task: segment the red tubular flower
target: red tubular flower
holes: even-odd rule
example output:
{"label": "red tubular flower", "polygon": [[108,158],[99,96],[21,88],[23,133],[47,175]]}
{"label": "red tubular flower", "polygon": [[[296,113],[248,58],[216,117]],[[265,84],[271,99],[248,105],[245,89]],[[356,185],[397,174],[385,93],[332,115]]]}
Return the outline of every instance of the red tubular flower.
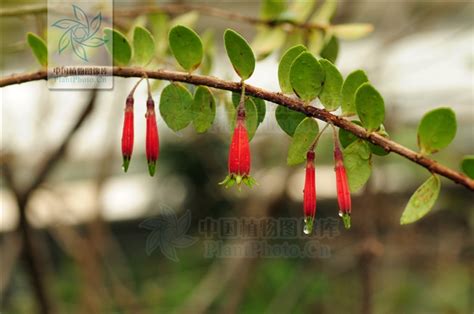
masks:
{"label": "red tubular flower", "polygon": [[158,158],[159,154],[159,138],[154,105],[155,105],[153,100],[150,96],[147,101],[146,123],[146,154],[148,165],[149,174],[152,176],[155,174],[156,166],[156,162]]}
{"label": "red tubular flower", "polygon": [[304,210],[304,218],[305,223],[304,232],[306,234],[311,234],[312,232],[316,210],[316,195],[315,172],[315,165],[314,167],[315,153],[312,151],[308,151],[307,154],[306,172],[305,177],[305,183],[303,192],[304,198],[303,204]]}
{"label": "red tubular flower", "polygon": [[242,182],[251,187],[255,184],[255,180],[250,177],[251,159],[248,133],[245,124],[245,111],[238,109],[237,120],[232,139],[229,152],[228,167],[229,174],[221,184],[227,187],[233,186],[236,182],[239,186]]}
{"label": "red tubular flower", "polygon": [[126,104],[125,108],[123,129],[122,136],[122,145],[123,167],[123,171],[127,172],[131,158],[133,150],[134,138],[134,118],[133,109],[134,99],[132,95],[129,95],[126,100]]}
{"label": "red tubular flower", "polygon": [[338,143],[336,140],[334,148],[334,154],[335,166],[337,189],[337,193],[339,208],[339,215],[343,220],[345,228],[349,229],[351,225],[351,221],[350,217],[351,211],[351,199],[349,186],[345,167],[343,161],[343,156]]}

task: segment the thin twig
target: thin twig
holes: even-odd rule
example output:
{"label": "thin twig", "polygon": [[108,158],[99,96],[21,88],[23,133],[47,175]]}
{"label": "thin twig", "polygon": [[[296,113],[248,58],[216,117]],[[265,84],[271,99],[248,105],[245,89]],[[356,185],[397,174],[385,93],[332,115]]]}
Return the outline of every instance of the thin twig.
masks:
{"label": "thin twig", "polygon": [[6,181],[13,193],[19,210],[19,223],[17,232],[21,234],[23,242],[23,255],[37,302],[40,313],[49,314],[57,312],[48,293],[48,285],[44,276],[44,268],[41,261],[41,253],[38,247],[37,238],[34,233],[34,230],[29,223],[27,216],[26,209],[31,195],[36,188],[43,182],[60,159],[64,152],[72,137],[82,124],[92,110],[95,100],[95,92],[90,101],[59,147],[53,151],[41,168],[36,176],[26,189],[22,190],[16,186],[12,170],[7,163],[2,164],[3,175]]}
{"label": "thin twig", "polygon": [[[337,116],[325,110],[310,106],[305,106],[304,102],[298,99],[279,93],[269,91],[261,88],[246,84],[245,89],[246,94],[284,106],[292,110],[304,113],[306,116],[311,117],[330,123],[374,144],[379,146],[388,152],[393,152],[405,158],[426,168],[431,172],[445,177],[474,191],[474,180],[459,172],[440,164],[435,161],[374,132],[369,132],[362,127],[357,125],[342,117]],[[195,75],[181,72],[165,70],[145,70],[141,68],[131,67],[113,67],[110,72],[115,76],[122,77],[142,77],[145,72],[150,79],[156,79],[172,81],[177,81],[197,85],[202,85],[222,90],[226,90],[236,92],[241,92],[242,86],[240,82],[232,82],[209,76]],[[41,70],[37,72],[13,75],[0,79],[0,87],[33,81],[47,79],[48,75],[47,70]],[[50,76],[54,76],[54,73],[50,72]]]}
{"label": "thin twig", "polygon": [[[328,24],[318,23],[302,23],[286,20],[270,20],[247,16],[234,12],[208,6],[180,3],[170,3],[166,4],[160,4],[160,6],[140,6],[132,8],[120,9],[114,10],[114,16],[119,17],[134,17],[145,14],[158,13],[177,14],[186,13],[190,11],[196,11],[203,15],[215,17],[227,20],[232,20],[242,22],[253,25],[265,25],[270,27],[279,26],[312,30],[310,29],[326,30],[332,26]],[[8,17],[26,15],[46,13],[48,9],[45,5],[32,5],[18,8],[2,9],[0,12],[0,17]]]}

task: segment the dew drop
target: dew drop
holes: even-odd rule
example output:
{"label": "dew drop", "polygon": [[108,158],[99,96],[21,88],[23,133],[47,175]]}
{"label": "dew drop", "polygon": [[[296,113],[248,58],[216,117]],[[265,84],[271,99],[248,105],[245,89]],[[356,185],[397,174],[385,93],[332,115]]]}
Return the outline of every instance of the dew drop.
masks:
{"label": "dew drop", "polygon": [[303,231],[306,235],[309,235],[311,232],[310,228],[306,225],[305,224]]}

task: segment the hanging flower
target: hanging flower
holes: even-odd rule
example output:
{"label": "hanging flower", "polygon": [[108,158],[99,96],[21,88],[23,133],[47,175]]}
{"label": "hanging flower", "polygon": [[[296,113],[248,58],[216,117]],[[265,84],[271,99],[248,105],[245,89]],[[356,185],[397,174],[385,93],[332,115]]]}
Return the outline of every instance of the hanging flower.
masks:
{"label": "hanging flower", "polygon": [[157,125],[155,111],[155,105],[153,99],[149,96],[147,101],[146,121],[146,154],[148,165],[149,175],[154,176],[156,168],[156,162],[158,158],[159,154],[159,138]]}
{"label": "hanging flower", "polygon": [[250,177],[251,159],[248,133],[245,124],[245,110],[238,108],[237,119],[229,151],[228,168],[229,174],[221,184],[231,188],[236,182],[239,186],[242,182],[251,187],[256,183],[254,179]]}
{"label": "hanging flower", "polygon": [[303,193],[304,198],[303,202],[304,212],[304,219],[305,223],[304,232],[306,234],[311,234],[313,229],[315,215],[316,213],[316,195],[315,172],[315,167],[314,165],[315,155],[314,151],[308,151],[307,154],[305,182]]}
{"label": "hanging flower", "polygon": [[132,95],[129,95],[126,100],[126,103],[124,113],[124,120],[122,136],[122,141],[123,171],[127,172],[131,158],[133,150],[134,140],[134,115],[133,111],[134,99]]}
{"label": "hanging flower", "polygon": [[351,212],[351,198],[347,175],[346,172],[343,161],[343,156],[339,146],[336,139],[334,149],[335,170],[336,174],[337,191],[337,195],[339,207],[339,215],[342,219],[346,229],[349,229],[351,225],[351,220],[350,216]]}

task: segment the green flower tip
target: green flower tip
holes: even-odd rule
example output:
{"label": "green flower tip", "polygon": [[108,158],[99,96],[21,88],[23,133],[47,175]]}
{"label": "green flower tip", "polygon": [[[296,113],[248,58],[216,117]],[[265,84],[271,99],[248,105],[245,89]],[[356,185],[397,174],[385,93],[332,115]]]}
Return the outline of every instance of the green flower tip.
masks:
{"label": "green flower tip", "polygon": [[313,231],[314,221],[314,217],[307,217],[304,219],[305,225],[303,231],[306,235],[310,235]]}
{"label": "green flower tip", "polygon": [[130,156],[123,156],[123,161],[122,168],[124,171],[126,173],[129,167],[130,162],[131,158]]}
{"label": "green flower tip", "polygon": [[148,168],[150,176],[152,176],[153,177],[156,171],[156,161],[148,161]]}
{"label": "green flower tip", "polygon": [[240,191],[241,185],[242,182],[246,185],[251,188],[255,185],[257,185],[257,181],[250,176],[246,175],[243,176],[230,173],[221,183],[220,181],[219,185],[223,185],[227,188],[234,186],[236,183],[238,186]]}
{"label": "green flower tip", "polygon": [[344,213],[341,217],[343,221],[345,229],[350,229],[351,227],[351,219],[350,214]]}

